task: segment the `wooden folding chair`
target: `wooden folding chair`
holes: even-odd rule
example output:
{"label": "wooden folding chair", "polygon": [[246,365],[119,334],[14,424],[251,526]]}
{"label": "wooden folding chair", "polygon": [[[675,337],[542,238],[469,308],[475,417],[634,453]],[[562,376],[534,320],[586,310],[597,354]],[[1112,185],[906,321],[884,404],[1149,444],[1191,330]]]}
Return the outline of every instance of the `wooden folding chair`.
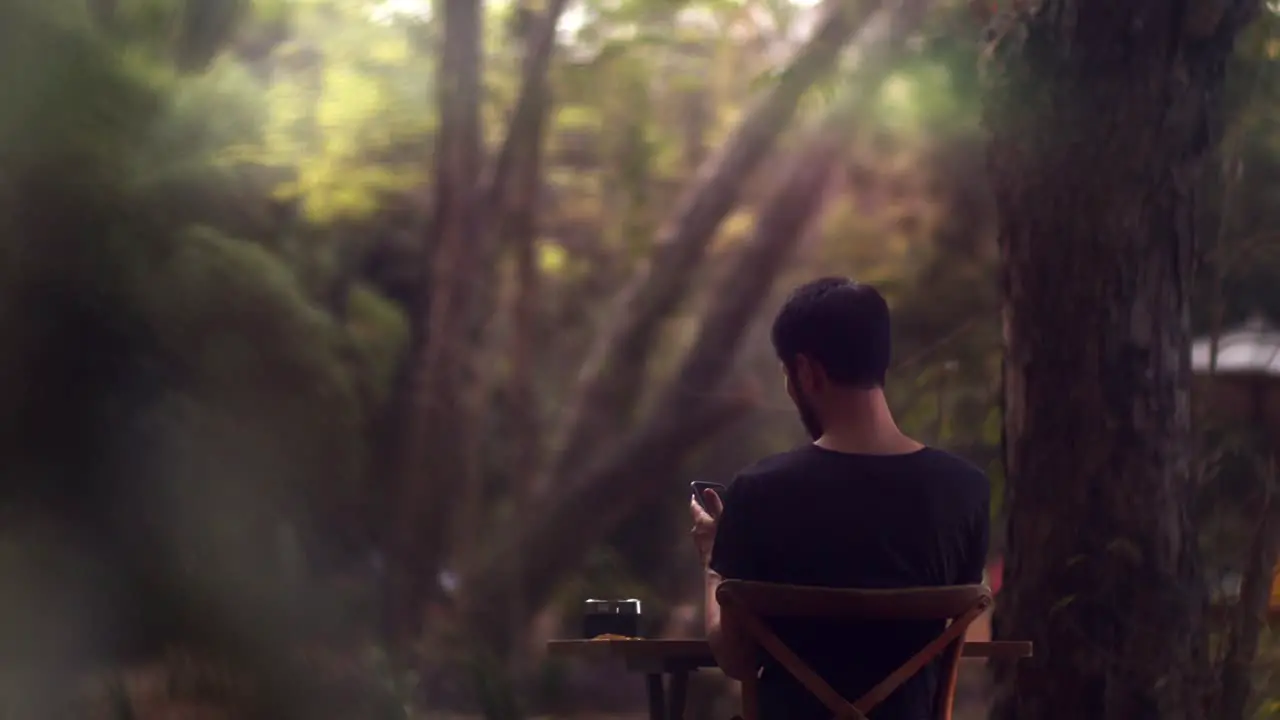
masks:
{"label": "wooden folding chair", "polygon": [[[959,662],[968,626],[992,605],[991,590],[981,585],[885,590],[860,590],[807,587],[729,580],[722,582],[715,593],[723,612],[741,624],[754,640],[840,720],[866,720],[867,714],[931,661],[941,658],[941,676],[936,703],[938,720],[950,720]],[[819,618],[872,621],[949,621],[944,630],[890,674],[852,703],[839,694],[767,627],[766,618]],[[756,679],[743,682],[743,720],[758,720]]]}

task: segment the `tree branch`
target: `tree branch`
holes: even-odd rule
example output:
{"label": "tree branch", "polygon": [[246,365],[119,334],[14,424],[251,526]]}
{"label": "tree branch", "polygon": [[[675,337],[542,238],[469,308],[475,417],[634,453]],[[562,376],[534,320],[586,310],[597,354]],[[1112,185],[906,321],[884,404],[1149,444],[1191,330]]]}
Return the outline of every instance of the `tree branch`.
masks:
{"label": "tree branch", "polygon": [[547,110],[547,76],[553,54],[558,23],[567,4],[567,0],[551,0],[545,16],[528,46],[522,69],[521,86],[505,137],[485,186],[485,196],[488,207],[495,212],[503,212],[517,157],[535,144],[541,131],[541,117]]}
{"label": "tree branch", "polygon": [[[531,40],[524,63],[519,97],[496,161],[484,184],[476,175],[481,153],[477,104],[480,90],[479,12],[471,0],[446,4],[440,103],[442,121],[437,146],[436,211],[426,239],[431,279],[428,301],[416,309],[414,333],[408,355],[407,408],[400,411],[401,433],[392,450],[395,521],[391,596],[393,631],[402,638],[414,632],[423,601],[431,592],[439,569],[450,548],[470,547],[470,528],[478,524],[484,497],[479,480],[481,446],[479,414],[492,392],[491,371],[479,364],[492,340],[489,325],[496,299],[498,256],[505,233],[519,234],[522,297],[527,299],[537,283],[530,248],[536,228],[533,204],[536,198],[538,162],[545,115],[549,107],[547,73],[555,45],[555,30],[568,0],[553,0]],[[485,223],[479,213],[480,206],[497,216],[497,222]],[[514,207],[508,207],[513,182],[515,187]]]}
{"label": "tree branch", "polygon": [[551,482],[583,463],[603,439],[597,429],[607,426],[601,418],[625,416],[633,412],[634,395],[627,390],[647,362],[660,326],[684,298],[719,224],[734,206],[744,182],[768,153],[791,118],[803,93],[833,66],[840,50],[882,3],[867,0],[854,7],[846,0],[826,0],[822,22],[771,91],[737,129],[724,147],[705,164],[696,183],[686,192],[677,211],[660,233],[648,268],[634,277],[618,298],[610,326],[590,349],[554,440],[551,463],[541,475],[536,489],[546,492]]}
{"label": "tree branch", "polygon": [[678,373],[662,393],[656,408],[639,430],[567,479],[561,491],[544,498],[525,513],[528,520],[497,539],[488,556],[464,574],[464,605],[478,627],[493,627],[505,600],[503,595],[516,571],[528,613],[542,606],[567,572],[578,566],[590,545],[619,524],[636,505],[674,489],[661,479],[672,476],[682,460],[729,416],[743,412],[744,404],[715,394],[735,358],[738,345],[769,293],[770,288],[823,202],[830,170],[834,167],[839,148],[825,132],[813,140],[804,152],[795,154],[760,219],[754,239],[743,248],[732,271],[726,274],[701,322],[702,328]]}
{"label": "tree branch", "polygon": [[[673,475],[682,460],[718,426],[713,420],[720,413],[731,414],[731,408],[718,407],[726,399],[717,393],[737,354],[737,348],[780,273],[822,205],[829,175],[840,154],[837,138],[844,136],[859,93],[851,93],[845,101],[834,105],[801,151],[792,155],[775,190],[761,212],[754,235],[712,293],[713,302],[702,315],[701,330],[672,381],[660,394],[654,411],[632,435],[607,448],[592,461],[568,465],[559,492],[531,500],[525,521],[492,540],[474,565],[463,568],[462,601],[472,626],[500,632],[500,617],[517,624],[541,608],[564,576],[578,566],[589,545],[617,527],[634,507],[671,489],[660,479]],[[858,87],[877,86],[889,69],[902,40],[922,19],[930,0],[908,0],[889,11],[882,32],[864,34]],[[517,612],[503,612],[506,593],[521,598]]]}
{"label": "tree branch", "polygon": [[[498,346],[504,341],[488,336],[476,353],[507,353],[510,368],[504,380],[509,398],[512,430],[509,440],[513,469],[535,468],[540,461],[542,437],[534,374],[538,354],[537,341],[541,279],[536,256],[538,228],[537,196],[542,183],[541,170],[546,120],[552,104],[546,75],[556,23],[566,3],[556,0],[538,34],[531,38],[524,66],[524,85],[488,191],[489,207],[497,216],[495,226],[485,230],[492,235],[488,248],[492,256],[487,260],[490,276],[476,290],[491,304],[500,281],[494,277],[500,264],[498,256],[504,249],[515,254],[515,291],[506,312],[511,319],[505,348]],[[459,492],[460,500],[456,505],[453,549],[459,565],[465,565],[485,525],[484,482],[470,482]],[[519,473],[510,484],[516,503],[522,503],[530,481]],[[481,383],[475,394],[476,408],[487,406],[495,389],[490,383]]]}

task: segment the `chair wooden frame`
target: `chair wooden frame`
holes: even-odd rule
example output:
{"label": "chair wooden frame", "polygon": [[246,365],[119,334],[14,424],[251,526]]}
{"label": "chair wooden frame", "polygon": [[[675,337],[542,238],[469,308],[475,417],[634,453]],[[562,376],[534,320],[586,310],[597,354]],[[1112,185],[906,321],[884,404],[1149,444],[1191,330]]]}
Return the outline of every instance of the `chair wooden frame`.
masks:
{"label": "chair wooden frame", "polygon": [[[743,626],[757,644],[787,670],[840,720],[867,720],[867,714],[934,659],[942,658],[942,672],[936,703],[938,720],[950,720],[959,664],[967,628],[992,605],[992,592],[983,585],[877,590],[818,588],[732,580],[726,580],[717,587],[716,596],[723,613]],[[852,703],[838,693],[770,630],[763,619],[784,617],[900,621],[948,620],[945,629],[889,675]],[[743,720],[759,720],[755,678],[743,682]]]}

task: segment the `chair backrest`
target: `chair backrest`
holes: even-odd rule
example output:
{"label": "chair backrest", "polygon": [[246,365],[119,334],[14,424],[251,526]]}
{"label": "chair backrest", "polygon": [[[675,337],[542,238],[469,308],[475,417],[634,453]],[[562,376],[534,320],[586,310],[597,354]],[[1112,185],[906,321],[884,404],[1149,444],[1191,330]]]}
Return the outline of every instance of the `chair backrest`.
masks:
{"label": "chair backrest", "polygon": [[[741,624],[758,644],[831,710],[836,718],[860,720],[910,678],[935,659],[941,658],[942,674],[936,706],[939,720],[950,719],[959,661],[967,627],[992,604],[991,590],[981,585],[883,590],[840,589],[783,585],[767,583],[728,580],[721,583],[716,593],[722,611]],[[836,691],[777,637],[764,621],[768,618],[817,618],[875,621],[948,621],[944,629],[914,655],[859,698],[851,702]],[[758,720],[754,679],[744,683],[743,698],[745,720]]]}

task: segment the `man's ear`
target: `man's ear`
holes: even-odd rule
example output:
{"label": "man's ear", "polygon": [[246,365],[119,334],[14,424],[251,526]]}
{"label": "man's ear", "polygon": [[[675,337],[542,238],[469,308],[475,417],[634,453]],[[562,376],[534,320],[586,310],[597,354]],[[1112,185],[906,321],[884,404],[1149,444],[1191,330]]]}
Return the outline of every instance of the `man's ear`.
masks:
{"label": "man's ear", "polygon": [[795,373],[795,381],[800,385],[802,389],[817,388],[820,382],[819,373],[820,369],[808,356],[802,355],[798,355],[794,361]]}

